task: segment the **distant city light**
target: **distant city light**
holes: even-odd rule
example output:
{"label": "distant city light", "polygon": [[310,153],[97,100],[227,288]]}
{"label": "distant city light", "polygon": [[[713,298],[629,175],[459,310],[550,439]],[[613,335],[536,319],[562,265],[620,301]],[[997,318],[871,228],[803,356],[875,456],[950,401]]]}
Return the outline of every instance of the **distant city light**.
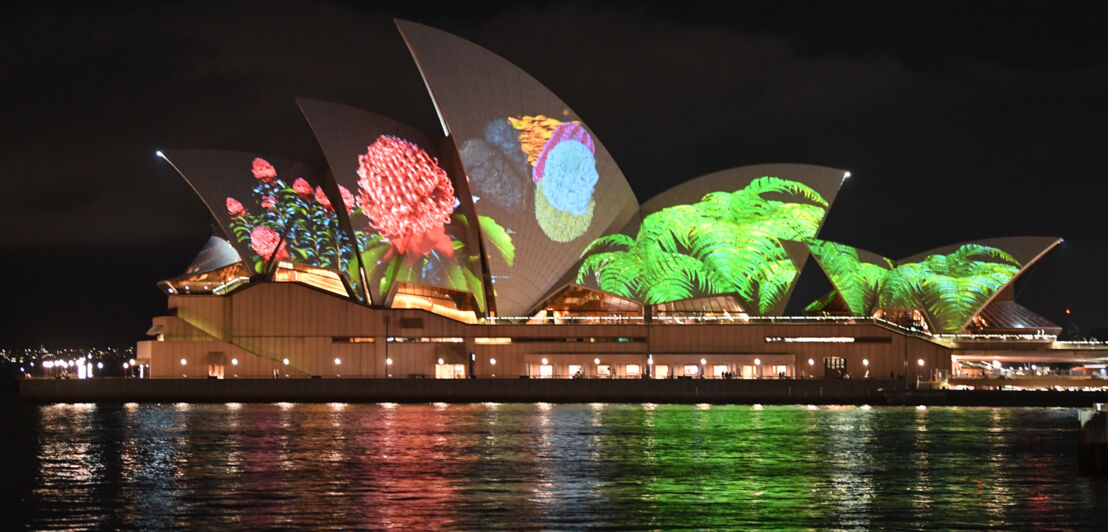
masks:
{"label": "distant city light", "polygon": [[814,359],[810,359],[812,358],[808,359],[808,363],[810,366],[814,365],[815,362]]}
{"label": "distant city light", "polygon": [[496,365],[496,359],[494,358],[490,358],[490,364],[492,365]]}
{"label": "distant city light", "polygon": [[128,369],[129,368],[129,364],[127,362],[123,362],[122,364],[122,368],[124,369]]}
{"label": "distant city light", "polygon": [[[336,357],[334,360],[334,364],[337,365],[341,365],[341,359]],[[441,365],[441,360],[440,363]]]}
{"label": "distant city light", "polygon": [[238,364],[239,363],[237,358],[232,358],[231,363],[233,366],[237,366]]}
{"label": "distant city light", "polygon": [[922,367],[923,365],[924,367],[925,363],[924,359],[921,358],[917,360],[918,365]]}
{"label": "distant city light", "polygon": [[441,358],[440,357],[437,361],[438,365],[444,365],[444,360]]}
{"label": "distant city light", "polygon": [[547,358],[543,358],[541,361],[542,365],[548,365],[548,360]]}
{"label": "distant city light", "polygon": [[867,359],[863,359],[862,362],[863,366],[868,367],[869,363],[869,360]]}
{"label": "distant city light", "polygon": [[283,360],[283,364],[285,365],[289,365],[290,362],[288,358],[284,358]]}
{"label": "distant city light", "polygon": [[756,366],[757,366],[761,364],[761,360],[759,358],[755,358],[754,362]]}
{"label": "distant city light", "polygon": [[600,362],[599,358],[594,358],[594,364],[597,364],[597,366]]}
{"label": "distant city light", "polygon": [[186,366],[187,364],[187,360],[186,358],[182,358],[180,361],[180,363],[182,366]]}
{"label": "distant city light", "polygon": [[387,358],[386,360],[386,364],[388,365],[392,365],[393,364],[393,360],[391,358]]}

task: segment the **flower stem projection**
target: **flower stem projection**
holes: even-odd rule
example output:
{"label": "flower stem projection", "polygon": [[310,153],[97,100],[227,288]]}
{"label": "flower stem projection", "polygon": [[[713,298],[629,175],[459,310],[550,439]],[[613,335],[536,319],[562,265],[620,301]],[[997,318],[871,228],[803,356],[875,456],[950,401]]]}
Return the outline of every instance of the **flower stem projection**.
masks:
{"label": "flower stem projection", "polygon": [[[577,281],[582,284],[591,274],[600,289],[625,297],[638,299],[650,305],[704,295],[735,294],[744,301],[744,308],[764,313],[780,301],[798,273],[781,242],[785,240],[799,241],[814,236],[826,212],[827,203],[815,190],[799,182],[767,176],[756,179],[743,189],[732,192],[711,192],[698,203],[668,207],[645,217],[635,238],[620,234],[601,237],[590,244],[582,255],[586,257],[578,272]],[[771,194],[795,198],[804,202],[787,202],[766,198]]]}
{"label": "flower stem projection", "polygon": [[[358,157],[358,187],[355,212],[368,217],[368,224],[356,231],[366,267],[384,266],[379,288],[381,294],[387,294],[395,281],[430,282],[473,294],[481,311],[485,308],[483,281],[473,272],[480,259],[476,251],[468,249],[463,238],[468,224],[464,216],[454,213],[458,201],[447,173],[438,162],[417,145],[400,138],[382,135]],[[514,261],[514,250],[510,235],[491,218],[479,217],[479,225],[492,246],[509,265]]]}
{"label": "flower stem projection", "polygon": [[[303,178],[296,178],[290,186],[280,179],[275,168],[266,159],[254,158],[251,169],[256,181],[252,193],[254,208],[249,210],[236,198],[226,197],[226,205],[234,238],[239,242],[248,242],[256,254],[252,259],[252,268],[261,274],[270,258],[280,260],[290,259],[300,263],[347,273],[352,284],[358,286],[358,275],[350,275],[351,265],[355,264],[353,244],[341,234],[333,208],[319,187],[314,188]],[[285,241],[278,246],[281,233],[285,233]],[[350,191],[340,187],[344,196],[350,195]]]}

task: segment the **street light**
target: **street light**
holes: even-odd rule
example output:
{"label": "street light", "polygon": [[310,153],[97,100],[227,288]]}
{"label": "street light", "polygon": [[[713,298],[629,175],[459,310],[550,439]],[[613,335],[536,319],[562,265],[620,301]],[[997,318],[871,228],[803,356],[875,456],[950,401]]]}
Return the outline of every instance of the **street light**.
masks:
{"label": "street light", "polygon": [[336,357],[334,360],[334,364],[337,365],[341,365],[341,359]]}
{"label": "street light", "polygon": [[386,361],[386,375],[387,377],[391,377],[390,368],[391,370],[391,365],[393,364],[393,360],[391,358],[387,358]]}
{"label": "street light", "polygon": [[231,363],[233,366],[237,366],[239,362],[238,362],[237,358],[232,358]]}
{"label": "street light", "polygon": [[186,358],[182,358],[180,361],[181,366],[186,366],[187,364],[187,360]]}

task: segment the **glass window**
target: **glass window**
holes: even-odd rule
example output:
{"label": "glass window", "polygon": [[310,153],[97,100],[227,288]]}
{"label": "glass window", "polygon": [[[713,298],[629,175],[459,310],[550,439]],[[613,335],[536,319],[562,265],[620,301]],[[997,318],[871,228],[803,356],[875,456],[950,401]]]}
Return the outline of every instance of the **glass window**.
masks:
{"label": "glass window", "polygon": [[610,365],[597,365],[597,372],[598,376],[605,377],[611,377],[611,369]]}
{"label": "glass window", "polygon": [[689,376],[694,376],[698,375],[699,370],[699,366],[695,365],[685,365],[683,369],[684,371],[684,375]]}
{"label": "glass window", "polygon": [[626,376],[631,377],[636,377],[641,376],[642,372],[641,371],[641,366],[637,364],[627,364],[625,369],[626,371]]}

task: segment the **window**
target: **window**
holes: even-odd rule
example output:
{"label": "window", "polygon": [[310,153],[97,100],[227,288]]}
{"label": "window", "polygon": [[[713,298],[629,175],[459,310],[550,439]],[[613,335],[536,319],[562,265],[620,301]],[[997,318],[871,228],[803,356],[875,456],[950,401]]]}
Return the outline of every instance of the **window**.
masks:
{"label": "window", "polygon": [[770,370],[773,376],[781,378],[789,376],[789,367],[786,365],[771,365]]}
{"label": "window", "polygon": [[842,378],[847,374],[846,363],[846,359],[839,357],[824,357],[824,365],[825,377],[835,377]]}
{"label": "window", "polygon": [[742,365],[742,377],[745,379],[753,379],[758,377],[758,370],[759,366],[753,365]]}
{"label": "window", "polygon": [[583,369],[583,365],[571,364],[568,367],[568,373],[571,378],[579,378],[584,376]]}
{"label": "window", "polygon": [[554,373],[554,369],[552,365],[548,364],[543,364],[539,366],[539,374],[540,378],[552,378]]}
{"label": "window", "polygon": [[631,377],[637,377],[642,374],[641,370],[641,366],[637,364],[627,364],[625,368],[626,372],[626,376]]}
{"label": "window", "polygon": [[603,377],[611,377],[611,369],[610,365],[597,365],[597,372],[598,376]]}
{"label": "window", "polygon": [[436,364],[436,378],[441,379],[461,379],[465,378],[465,366],[462,364]]}
{"label": "window", "polygon": [[695,365],[685,365],[683,369],[685,376],[694,376],[698,375],[699,370],[699,366]]}
{"label": "window", "polygon": [[666,365],[660,365],[654,364],[654,374],[655,378],[660,379],[665,379],[669,377],[670,373],[670,366]]}
{"label": "window", "polygon": [[727,373],[729,369],[727,365],[713,365],[713,376],[719,378],[723,378],[725,373]]}

